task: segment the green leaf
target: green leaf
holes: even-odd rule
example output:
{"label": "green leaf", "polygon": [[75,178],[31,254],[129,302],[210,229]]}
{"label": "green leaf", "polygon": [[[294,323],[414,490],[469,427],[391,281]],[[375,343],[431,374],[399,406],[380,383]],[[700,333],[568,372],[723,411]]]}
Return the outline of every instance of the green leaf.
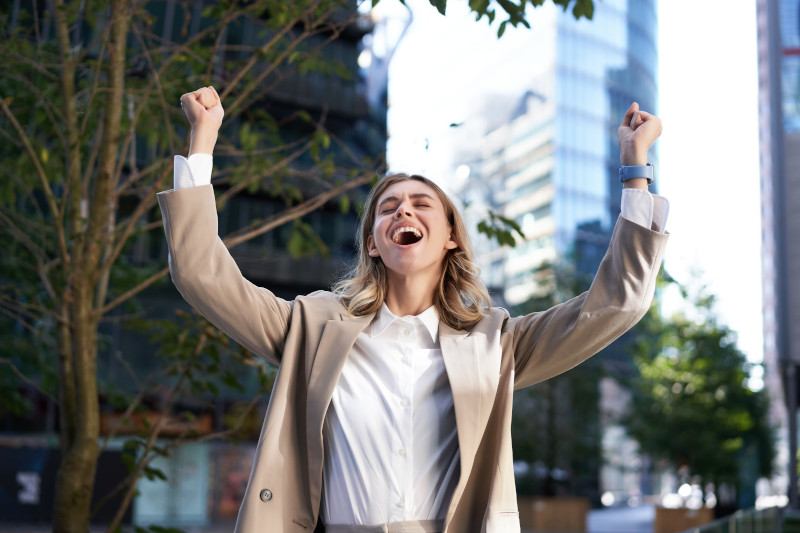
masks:
{"label": "green leaf", "polygon": [[580,19],[581,17],[585,17],[590,20],[593,18],[594,9],[594,5],[593,0],[576,0],[576,4],[573,8],[573,14],[576,19]]}
{"label": "green leaf", "polygon": [[441,15],[445,15],[446,13],[446,8],[447,0],[429,0],[430,4],[433,6],[438,10]]}
{"label": "green leaf", "polygon": [[157,468],[149,466],[145,466],[143,470],[143,474],[148,480],[153,481],[157,479],[165,481],[167,480],[167,478],[163,471]]}
{"label": "green leaf", "polygon": [[501,38],[505,31],[507,23],[507,21],[503,21],[500,25],[498,29],[498,33],[497,34],[498,38]]}

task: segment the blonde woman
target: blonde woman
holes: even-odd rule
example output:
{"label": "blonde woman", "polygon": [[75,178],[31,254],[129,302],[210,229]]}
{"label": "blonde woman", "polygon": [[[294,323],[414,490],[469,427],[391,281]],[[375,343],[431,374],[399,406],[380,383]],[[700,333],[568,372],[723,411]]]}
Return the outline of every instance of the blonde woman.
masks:
{"label": "blonde woman", "polygon": [[634,325],[648,309],[667,237],[663,230],[668,207],[666,201],[647,192],[646,151],[661,132],[660,120],[632,105],[619,128],[624,183],[622,209],[607,253],[588,292],[545,311],[517,317],[493,306],[476,272],[464,222],[445,192],[422,176],[390,175],[377,184],[367,199],[358,237],[359,255],[351,274],[332,289],[285,300],[245,280],[217,234],[217,217],[210,179],[212,152],[224,112],[217,93],[210,87],[182,95],[181,102],[192,128],[190,158],[175,157],[175,189],[159,194],[168,244],[173,281],[187,301],[240,344],[279,367],[247,489],[236,524],[237,533],[294,532],[365,533],[379,532],[504,533],[520,531],[513,472],[510,428],[513,390],[546,380],[582,362]]}

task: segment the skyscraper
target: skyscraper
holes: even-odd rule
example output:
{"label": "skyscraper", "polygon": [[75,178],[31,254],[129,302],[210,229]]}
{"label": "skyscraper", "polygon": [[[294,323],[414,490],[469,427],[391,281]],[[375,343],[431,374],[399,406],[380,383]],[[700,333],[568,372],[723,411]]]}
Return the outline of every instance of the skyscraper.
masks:
{"label": "skyscraper", "polygon": [[[640,1],[616,0],[595,3],[594,19],[576,21],[571,13],[543,7],[532,22],[536,54],[530,54],[531,83],[515,102],[502,104],[493,98],[481,115],[488,126],[478,145],[463,150],[460,162],[470,168],[470,177],[462,193],[471,206],[480,205],[519,224],[525,236],[512,248],[498,246],[483,238],[478,239],[479,260],[484,280],[513,307],[553,288],[546,265],[573,267],[583,279],[594,274],[607,249],[620,208],[621,186],[618,177],[620,162],[617,129],[624,114],[634,100],[644,110],[656,113],[657,19],[655,0]],[[611,379],[596,383],[599,401],[581,413],[592,423],[584,423],[578,431],[603,444],[596,463],[579,464],[572,458],[560,468],[585,476],[584,482],[572,482],[572,490],[599,499],[599,491],[617,491],[617,496],[632,497],[651,491],[647,476],[634,471],[640,464],[633,443],[613,421],[624,409],[627,397]],[[599,364],[627,368],[628,360],[617,342],[605,350]],[[650,152],[648,161],[657,165],[656,153]]]}
{"label": "skyscraper", "polygon": [[796,325],[800,318],[800,241],[797,236],[800,232],[800,219],[796,215],[800,209],[800,2],[796,0],[758,0],[759,122],[762,205],[762,262],[765,383],[772,393],[774,409],[774,423],[788,427],[788,453],[783,458],[789,469],[781,468],[788,476],[790,506],[797,508],[797,444],[798,366],[800,362],[800,329]]}
{"label": "skyscraper", "polygon": [[[596,3],[593,21],[576,21],[570,13],[559,10],[545,11],[533,23],[539,36],[548,35],[547,47],[536,46],[537,55],[531,57],[535,74],[527,91],[510,111],[494,114],[498,124],[482,138],[478,152],[464,158],[473,170],[471,184],[482,183],[465,194],[474,203],[487,202],[490,209],[519,223],[526,237],[512,249],[495,249],[483,256],[482,269],[490,285],[504,287],[504,298],[512,305],[525,301],[535,293],[537,284],[529,272],[558,257],[569,259],[579,271],[590,274],[595,271],[610,241],[610,235],[620,208],[619,159],[617,127],[630,102],[637,101],[644,110],[655,112],[657,95],[656,2],[652,0],[638,2],[616,0]],[[650,153],[650,162],[656,163],[655,154]]]}

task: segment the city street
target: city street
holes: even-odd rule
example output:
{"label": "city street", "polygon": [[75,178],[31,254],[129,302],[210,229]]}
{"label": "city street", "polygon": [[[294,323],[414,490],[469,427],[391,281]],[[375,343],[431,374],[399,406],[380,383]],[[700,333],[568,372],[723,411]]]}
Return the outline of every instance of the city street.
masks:
{"label": "city street", "polygon": [[587,529],[588,533],[651,533],[653,528],[653,524],[655,513],[655,508],[651,505],[643,505],[636,507],[616,507],[605,509],[591,511],[589,515]]}

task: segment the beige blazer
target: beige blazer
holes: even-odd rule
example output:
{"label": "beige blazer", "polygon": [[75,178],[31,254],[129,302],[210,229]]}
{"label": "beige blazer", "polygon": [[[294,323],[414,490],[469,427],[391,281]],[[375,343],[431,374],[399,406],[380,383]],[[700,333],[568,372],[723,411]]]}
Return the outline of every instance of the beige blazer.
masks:
{"label": "beige blazer", "polygon": [[[187,302],[243,346],[279,367],[248,484],[236,525],[236,533],[312,532],[318,522],[323,472],[323,420],[345,360],[360,331],[370,323],[374,315],[351,317],[333,294],[321,291],[287,301],[245,280],[218,235],[217,214],[211,185],[158,194],[167,238],[172,279]],[[455,330],[440,322],[441,349],[454,400],[460,455],[460,478],[446,513],[445,533],[507,533],[520,531],[512,461],[511,436],[512,391],[561,374],[594,354],[635,324],[649,308],[667,236],[619,218],[608,251],[588,292],[545,311],[513,318],[501,308],[490,308],[483,319],[469,331]]]}

